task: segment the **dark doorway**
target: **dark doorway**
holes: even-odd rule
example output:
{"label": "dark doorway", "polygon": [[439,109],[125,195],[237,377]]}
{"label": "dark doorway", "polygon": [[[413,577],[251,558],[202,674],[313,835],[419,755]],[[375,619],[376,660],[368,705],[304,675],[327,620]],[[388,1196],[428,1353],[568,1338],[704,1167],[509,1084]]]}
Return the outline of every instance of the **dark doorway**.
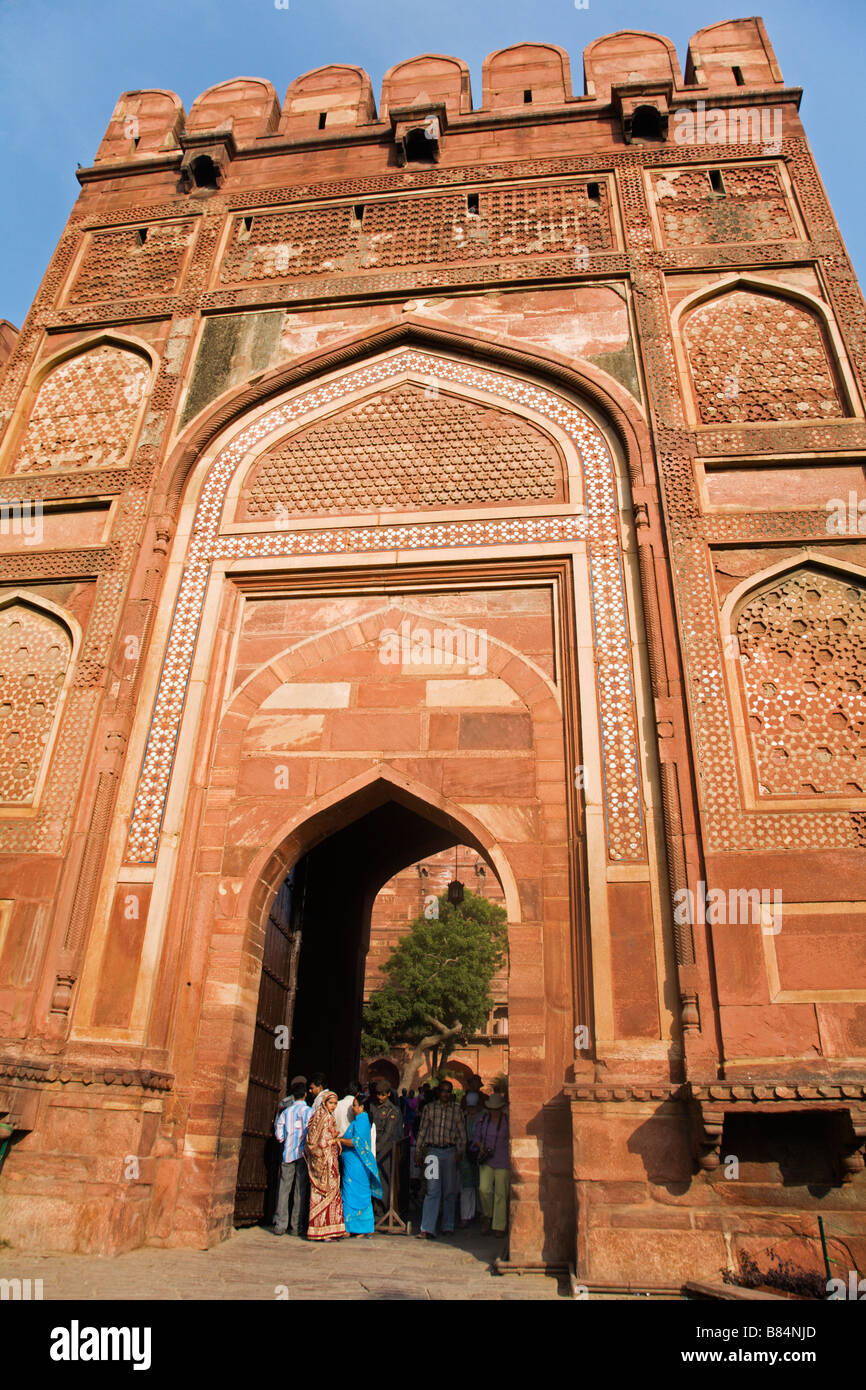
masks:
{"label": "dark doorway", "polygon": [[[357,798],[357,817],[333,832],[303,855],[276,896],[267,927],[236,1199],[235,1225],[245,1225],[268,1219],[272,1213],[279,1158],[272,1126],[289,1077],[324,1071],[329,1087],[342,1091],[358,1075],[364,980],[372,907],[382,885],[400,870],[429,855],[467,841],[466,828],[436,823],[409,805],[396,801],[381,787]],[[288,1030],[289,1050],[276,1045],[280,1026]]]}
{"label": "dark doorway", "polygon": [[336,833],[308,853],[299,864],[304,884],[303,934],[290,1059],[291,1073],[325,1072],[330,1086],[343,1087],[357,1076],[364,978],[372,908],[379,889],[394,873],[422,857],[455,844],[456,836],[391,800]]}

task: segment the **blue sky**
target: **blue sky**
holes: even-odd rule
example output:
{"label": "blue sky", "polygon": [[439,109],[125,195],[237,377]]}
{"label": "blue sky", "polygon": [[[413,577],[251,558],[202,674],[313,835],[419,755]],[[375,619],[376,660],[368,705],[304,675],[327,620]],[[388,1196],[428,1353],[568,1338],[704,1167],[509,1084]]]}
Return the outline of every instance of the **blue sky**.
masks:
{"label": "blue sky", "polygon": [[[8,194],[0,224],[0,317],[21,325],[78,192],[75,165],[91,163],[118,96],[125,90],[158,86],[178,92],[188,111],[197,93],[215,83],[238,75],[268,77],[282,98],[291,79],[315,66],[341,61],[362,65],[370,74],[377,97],[383,73],[395,62],[426,50],[454,54],[469,62],[475,106],[481,104],[481,63],[487,52],[524,39],[558,43],[570,53],[575,94],[582,92],[582,49],[592,38],[624,28],[640,28],[670,36],[684,65],[687,40],[696,29],[744,13],[732,4],[696,3],[690,0],[590,0],[588,9],[575,9],[574,0],[437,0],[424,4],[392,0],[290,0],[287,11],[267,0],[0,0],[0,139]],[[861,0],[766,0],[759,6],[787,84],[805,88],[801,114],[834,210],[861,281],[866,277],[866,239],[862,160],[854,157],[860,141],[866,4]]]}

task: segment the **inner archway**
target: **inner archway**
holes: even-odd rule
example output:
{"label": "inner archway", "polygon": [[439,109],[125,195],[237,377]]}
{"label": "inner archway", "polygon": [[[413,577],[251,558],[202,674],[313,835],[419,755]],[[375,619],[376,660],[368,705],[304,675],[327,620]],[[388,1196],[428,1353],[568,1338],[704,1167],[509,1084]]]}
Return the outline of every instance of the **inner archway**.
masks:
{"label": "inner archway", "polygon": [[468,841],[494,874],[483,847],[461,828],[439,821],[436,810],[389,797],[366,809],[369,797],[359,797],[355,817],[337,827],[304,852],[277,893],[268,916],[235,1203],[235,1224],[248,1225],[268,1218],[278,1156],[271,1138],[274,1114],[291,1075],[324,1072],[329,1087],[343,1091],[359,1074],[361,1019],[372,907],[382,886],[402,869]]}
{"label": "inner archway", "polygon": [[360,1060],[359,1044],[364,976],[373,903],[382,885],[401,869],[419,859],[455,844],[453,833],[392,800],[333,835],[309,852],[298,865],[302,941],[289,1063],[291,1074],[324,1071],[332,1086],[345,1085],[357,1076]]}
{"label": "inner archway", "polygon": [[[384,884],[372,908],[369,949],[364,974],[364,1004],[387,982],[387,963],[412,931],[414,922],[440,918],[439,906],[453,883],[460,884],[459,893],[481,899],[506,910],[504,889],[494,873],[473,847],[462,843],[407,866]],[[416,1090],[433,1075],[450,1077],[458,1088],[465,1091],[476,1074],[489,1086],[508,1073],[508,965],[506,959],[490,980],[490,1006],[485,1020],[473,1020],[465,1035],[441,1050],[434,1045],[419,1058],[408,1040],[395,1039],[388,1057],[362,1055],[360,1080],[385,1079],[394,1089]]]}

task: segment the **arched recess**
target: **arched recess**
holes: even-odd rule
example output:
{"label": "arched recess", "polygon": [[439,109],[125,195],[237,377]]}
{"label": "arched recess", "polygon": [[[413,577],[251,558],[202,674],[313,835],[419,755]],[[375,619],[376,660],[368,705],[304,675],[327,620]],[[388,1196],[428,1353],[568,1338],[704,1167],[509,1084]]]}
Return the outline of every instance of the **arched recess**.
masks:
{"label": "arched recess", "polygon": [[[852,415],[861,416],[863,412],[843,341],[828,305],[807,291],[754,275],[731,274],[686,296],[673,311],[672,322],[674,341],[684,387],[683,395],[690,424],[697,427],[733,421],[749,424],[787,424],[819,419],[837,419]],[[758,405],[758,414],[743,413],[749,392],[733,357],[726,364],[718,351],[713,354],[712,370],[715,374],[712,384],[700,390],[688,341],[689,325],[701,308],[736,295],[752,296],[760,309],[762,301],[788,302],[799,309],[806,332],[810,321],[815,327],[813,349],[818,343],[826,359],[829,388],[838,403],[838,409],[828,414],[791,413],[775,415]],[[707,407],[702,401],[715,386],[720,403],[713,407],[719,414],[706,419]],[[749,336],[746,353],[761,351],[758,337]],[[778,385],[769,380],[763,389],[757,382],[755,388],[778,395]],[[736,335],[726,334],[726,342],[730,348]],[[782,365],[775,355],[771,365],[775,370]]]}
{"label": "arched recess", "polygon": [[469,1065],[457,1059],[451,1058],[445,1064],[444,1069],[445,1075],[454,1079],[459,1087],[465,1091],[475,1074]]}
{"label": "arched recess", "polygon": [[378,1057],[371,1060],[365,1067],[367,1081],[368,1085],[376,1080],[385,1080],[393,1090],[397,1090],[400,1076],[399,1069],[395,1063],[388,1057]]}
{"label": "arched recess", "polygon": [[[24,473],[115,467],[127,464],[134,450],[157,368],[153,348],[133,336],[108,332],[92,335],[67,346],[37,364],[17,406],[0,453],[0,472]],[[94,409],[86,397],[95,371],[98,388],[102,388],[101,409]],[[61,456],[57,453],[63,442],[56,420],[66,419],[67,448]],[[44,452],[46,459],[62,457],[55,464],[39,459]],[[90,353],[98,356],[87,361]]]}
{"label": "arched recess", "polygon": [[[196,812],[184,818],[193,763],[205,752],[197,731],[205,728],[203,686],[215,691],[213,639],[222,626],[218,614],[228,570],[239,581],[234,593],[249,592],[264,570],[300,568],[284,563],[292,536],[253,537],[277,563],[261,566],[257,551],[246,571],[248,536],[220,531],[223,491],[248,454],[277,427],[264,418],[269,411],[293,410],[297,419],[378,380],[392,379],[409,369],[426,374],[418,358],[435,354],[440,379],[501,394],[504,399],[548,415],[557,429],[574,431],[592,489],[585,514],[599,568],[590,582],[588,569],[579,571],[580,602],[586,606],[585,625],[573,655],[581,670],[579,696],[583,726],[590,730],[596,764],[586,779],[598,798],[588,835],[596,864],[604,861],[607,826],[604,797],[611,787],[612,857],[622,860],[644,859],[646,852],[633,694],[624,677],[639,644],[630,642],[621,558],[612,542],[628,524],[628,483],[621,461],[632,450],[633,474],[640,476],[644,460],[637,442],[641,419],[633,402],[620,409],[614,393],[596,385],[580,391],[584,378],[570,366],[503,349],[498,357],[485,340],[414,326],[352,342],[341,352],[309,359],[299,368],[283,368],[219,405],[208,421],[191,426],[169,466],[187,486],[159,621],[169,640],[154,656],[124,775],[124,815],[132,802],[143,761],[141,810],[154,829],[155,841],[137,840],[128,866],[153,864],[155,910],[148,917],[142,959],[162,962],[162,941],[182,942],[194,914],[201,923],[203,906],[184,896],[192,878],[183,863],[186,831]],[[297,823],[283,825],[251,866],[240,854],[218,869],[213,891],[218,921],[213,934],[220,967],[207,983],[202,1012],[212,1041],[230,1069],[220,1110],[220,1192],[228,1195],[235,1177],[227,1171],[243,1124],[243,1100],[248,1082],[242,1064],[248,1058],[267,917],[277,889],[312,842],[338,832],[352,786],[341,783],[328,799],[297,811]],[[573,990],[568,955],[572,922],[570,899],[566,896],[532,927],[546,946],[535,954],[534,966],[545,971],[545,1010],[552,1015],[545,1067],[557,1072],[550,1094],[559,1087],[572,1056],[568,1024]],[[437,809],[450,817],[454,842],[474,843],[517,904],[517,886],[499,852],[501,848],[487,825],[473,826],[463,811],[456,815],[426,787],[414,793],[427,821],[441,825]],[[574,528],[565,533],[520,529],[548,524],[548,518],[506,517],[507,528],[496,532],[497,517],[483,518],[501,558],[520,557],[521,538],[553,535],[553,544],[575,550],[575,563],[588,563],[579,533],[584,517],[563,509],[555,524]],[[145,1038],[153,986],[141,973],[132,1024]],[[592,949],[603,950],[607,919],[602,887],[594,897]],[[616,752],[605,780],[599,765],[599,705],[605,710],[602,736]],[[460,563],[467,564],[465,541],[442,526],[441,554],[446,560],[448,547],[463,546]],[[169,761],[178,736],[189,756],[172,782]],[[591,594],[605,603],[595,642],[588,609]],[[213,620],[197,625],[198,601],[207,594]],[[197,1102],[213,1110],[213,1097],[197,1079]],[[90,979],[98,973],[98,952],[78,997],[87,1002]],[[384,531],[372,541],[394,550],[400,541]],[[124,877],[118,845],[116,862],[105,879]],[[562,780],[567,805],[576,801],[568,774]],[[197,433],[204,446],[194,459],[186,456]],[[160,991],[176,963],[174,955],[162,968]],[[589,916],[580,900],[580,931],[588,933]],[[591,965],[581,966],[586,992],[591,992]],[[187,681],[184,664],[195,657],[196,675]],[[176,882],[177,896],[170,923],[166,909]],[[590,937],[585,933],[582,961],[591,959]],[[339,558],[334,567],[348,570],[353,559]],[[384,765],[373,775],[379,784],[390,770]],[[200,773],[196,770],[195,804],[199,806]],[[167,804],[164,839],[159,818]],[[163,773],[170,803],[161,798]],[[400,803],[400,794],[389,790],[387,800]],[[615,417],[629,448],[621,447]],[[566,1064],[560,1066],[559,1050],[567,1049]],[[218,1074],[209,1058],[208,1076]]]}
{"label": "arched recess", "polygon": [[18,589],[0,593],[0,779],[0,814],[31,813],[39,804],[73,674],[81,637],[81,628],[72,616],[42,596]]}
{"label": "arched recess", "polygon": [[[239,722],[233,725],[233,734],[243,736],[251,722],[245,709],[250,699],[257,703],[253,719],[286,682],[288,669],[293,685],[311,668],[322,665],[321,642],[326,639],[333,645],[335,655],[352,653],[369,644],[368,628],[371,623],[394,634],[402,617],[407,615],[430,621],[422,605],[404,596],[400,601],[388,600],[381,607],[366,614],[362,624],[354,617],[319,631],[315,635],[284,649],[258,666],[233,690],[224,707],[221,718],[237,714]],[[528,711],[550,697],[562,709],[562,695],[549,675],[527,655],[503,640],[486,634],[484,641],[484,669],[493,678],[502,678]],[[474,651],[471,639],[478,636],[476,631],[453,619],[437,618],[438,626],[464,638],[463,650]],[[448,650],[460,650],[457,641]]]}
{"label": "arched recess", "polygon": [[797,801],[829,796],[861,808],[866,790],[866,569],[808,548],[747,578],[728,595],[720,616],[742,768],[751,769],[752,786],[747,789],[752,805],[769,797]]}

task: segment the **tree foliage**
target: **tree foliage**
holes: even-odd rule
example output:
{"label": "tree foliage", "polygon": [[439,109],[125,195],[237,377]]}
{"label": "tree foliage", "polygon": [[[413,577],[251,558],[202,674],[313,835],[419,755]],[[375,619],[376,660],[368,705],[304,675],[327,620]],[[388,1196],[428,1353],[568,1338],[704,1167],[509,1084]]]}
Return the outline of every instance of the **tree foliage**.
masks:
{"label": "tree foliage", "polygon": [[[424,1052],[436,1048],[440,1067],[450,1051],[482,1028],[492,1006],[491,981],[505,961],[507,946],[506,910],[467,889],[459,906],[449,903],[446,894],[438,898],[438,918],[417,917],[381,969],[386,981],[373,993],[364,1011],[361,1047],[365,1057],[388,1052],[395,1046],[406,1043],[412,1047],[416,1072]],[[404,1077],[400,1084],[411,1085]]]}

